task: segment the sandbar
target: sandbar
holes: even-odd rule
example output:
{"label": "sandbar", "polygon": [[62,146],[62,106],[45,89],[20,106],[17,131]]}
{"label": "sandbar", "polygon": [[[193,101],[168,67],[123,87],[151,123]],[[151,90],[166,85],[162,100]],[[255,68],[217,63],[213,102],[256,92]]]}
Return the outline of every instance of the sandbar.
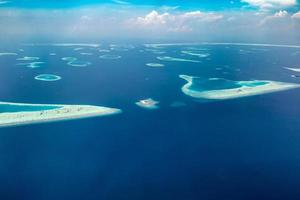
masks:
{"label": "sandbar", "polygon": [[7,52],[3,52],[1,53],[0,51],[0,56],[16,56],[19,54],[15,53]]}
{"label": "sandbar", "polygon": [[164,67],[165,65],[164,64],[156,63],[147,63],[146,66],[153,67]]}
{"label": "sandbar", "polygon": [[22,61],[33,61],[41,59],[38,57],[32,57],[24,56],[26,57],[18,58],[15,60]]}
{"label": "sandbar", "polygon": [[285,67],[285,69],[296,72],[300,72],[300,68],[295,68]]}

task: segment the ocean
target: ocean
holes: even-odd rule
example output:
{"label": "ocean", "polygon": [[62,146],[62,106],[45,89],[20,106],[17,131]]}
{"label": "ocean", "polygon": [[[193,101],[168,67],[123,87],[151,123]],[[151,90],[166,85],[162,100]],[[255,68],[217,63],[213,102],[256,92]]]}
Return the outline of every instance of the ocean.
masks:
{"label": "ocean", "polygon": [[[57,44],[29,45],[20,44],[12,46],[1,46],[0,52],[10,52],[18,55],[0,55],[0,99],[4,102],[39,104],[76,104],[104,106],[122,109],[122,114],[86,119],[1,128],[0,132],[0,199],[47,200],[59,199],[112,200],[126,199],[135,200],[170,200],[212,200],[294,199],[300,196],[299,186],[300,182],[300,105],[300,89],[289,90],[234,99],[206,102],[186,95],[180,90],[186,82],[178,76],[185,75],[206,78],[222,78],[235,81],[266,80],[300,84],[297,73],[284,67],[300,67],[300,48],[275,46],[219,44],[152,45],[109,45],[91,46],[84,44],[78,46]],[[149,110],[135,105],[137,101],[149,98],[159,101],[158,109]],[[62,78],[56,81],[41,81],[34,78],[41,74],[53,74]],[[30,65],[33,61],[17,60],[24,57],[38,57],[37,64]],[[156,57],[167,57],[185,59],[180,61],[162,60]],[[149,67],[146,63],[157,63],[165,65],[160,67]],[[67,57],[76,58],[78,62],[73,66],[70,59],[61,59]]]}

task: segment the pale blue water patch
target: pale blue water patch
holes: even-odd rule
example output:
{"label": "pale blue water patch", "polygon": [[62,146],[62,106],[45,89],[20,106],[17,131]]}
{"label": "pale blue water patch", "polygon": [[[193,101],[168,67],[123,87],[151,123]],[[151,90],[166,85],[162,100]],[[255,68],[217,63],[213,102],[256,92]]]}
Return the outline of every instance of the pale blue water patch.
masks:
{"label": "pale blue water patch", "polygon": [[65,61],[71,62],[77,60],[77,58],[73,57],[63,57],[62,60]]}
{"label": "pale blue water patch", "polygon": [[111,50],[118,51],[127,51],[131,50],[135,48],[133,45],[122,45],[112,44],[110,45],[109,45]]}
{"label": "pale blue water patch", "polygon": [[23,105],[5,104],[0,104],[0,113],[8,113],[25,112],[29,112],[40,111],[49,110],[58,109],[62,107],[60,106],[43,106],[27,105]]}
{"label": "pale blue water patch", "polygon": [[77,60],[69,62],[68,61],[68,65],[76,67],[85,67],[89,65],[91,65],[91,63],[87,61],[82,61]]}
{"label": "pale blue water patch", "polygon": [[175,101],[171,103],[170,106],[171,107],[177,108],[180,107],[186,106],[186,103],[178,101]]}
{"label": "pale blue water patch", "polygon": [[107,53],[111,51],[107,49],[99,49],[98,51],[101,53],[106,52]]}
{"label": "pale blue water patch", "polygon": [[295,56],[296,56],[300,54],[300,51],[295,51],[297,52],[294,52],[290,55]]}
{"label": "pale blue water patch", "polygon": [[144,51],[150,52],[154,54],[165,54],[166,52],[159,49],[145,49]]}
{"label": "pale blue water patch", "polygon": [[79,51],[85,49],[83,48],[75,48],[74,51]]}

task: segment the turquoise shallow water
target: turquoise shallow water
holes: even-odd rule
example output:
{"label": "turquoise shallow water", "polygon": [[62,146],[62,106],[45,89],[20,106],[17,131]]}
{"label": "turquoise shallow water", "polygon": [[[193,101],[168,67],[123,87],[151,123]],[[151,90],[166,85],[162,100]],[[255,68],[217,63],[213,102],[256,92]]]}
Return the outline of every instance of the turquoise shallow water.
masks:
{"label": "turquoise shallow water", "polygon": [[209,79],[193,78],[193,83],[190,87],[191,90],[199,91],[217,90],[228,89],[232,89],[242,87],[237,82],[224,79],[215,79],[211,80]]}
{"label": "turquoise shallow water", "polygon": [[0,104],[0,113],[2,113],[23,112],[39,111],[48,110],[57,109],[61,107],[57,106],[40,106],[22,105],[16,105],[4,104]]}
{"label": "turquoise shallow water", "polygon": [[251,87],[255,87],[264,85],[268,83],[269,82],[263,81],[255,81],[243,82],[241,83],[237,81],[228,80],[221,78],[206,79],[202,78],[194,77],[193,79],[193,83],[189,88],[189,89],[200,92],[204,91],[215,90],[233,89],[243,87],[241,86]]}
{"label": "turquoise shallow water", "polygon": [[265,85],[269,83],[265,81],[254,81],[252,82],[246,82],[240,83],[240,85],[250,87],[255,87]]}

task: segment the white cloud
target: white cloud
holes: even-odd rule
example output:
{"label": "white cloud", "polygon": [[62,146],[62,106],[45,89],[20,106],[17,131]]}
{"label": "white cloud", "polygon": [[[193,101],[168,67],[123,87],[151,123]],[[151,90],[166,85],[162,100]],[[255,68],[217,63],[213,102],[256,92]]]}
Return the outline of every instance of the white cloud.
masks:
{"label": "white cloud", "polygon": [[178,16],[180,17],[187,20],[191,20],[195,19],[193,20],[204,21],[213,22],[223,18],[223,15],[212,13],[207,13],[199,11],[195,11],[193,12],[189,12],[182,14],[184,15]]}
{"label": "white cloud", "polygon": [[151,11],[150,13],[143,17],[139,17],[130,21],[130,24],[137,25],[141,27],[149,29],[156,28],[164,28],[168,30],[169,31],[179,32],[183,32],[192,31],[192,30],[197,24],[204,23],[208,23],[215,22],[223,18],[223,15],[210,12],[206,12],[196,11],[183,13],[171,14],[167,12],[161,14],[156,11]]}
{"label": "white cloud", "polygon": [[[130,6],[125,9],[115,9],[115,7],[103,6],[96,7],[92,6],[72,9],[38,9],[34,10],[10,8],[1,8],[0,17],[0,27],[6,27],[1,29],[0,34],[0,41],[8,41],[13,40],[26,41],[36,37],[40,40],[52,41],[106,41],[128,41],[132,40],[137,41],[177,41],[181,42],[194,41],[235,41],[271,43],[300,43],[299,33],[300,27],[299,13],[288,13],[284,9],[271,15],[269,13],[253,11],[244,12],[232,11],[200,12],[202,11],[186,12],[177,10],[163,11],[154,11],[137,9]],[[266,22],[259,26],[257,23],[266,18]]]}
{"label": "white cloud", "polygon": [[259,7],[261,9],[266,10],[271,9],[291,7],[297,5],[297,0],[240,0],[243,2],[250,4],[252,6]]}
{"label": "white cloud", "polygon": [[300,21],[300,11],[298,12],[293,14],[292,17],[294,19],[299,19]]}
{"label": "white cloud", "polygon": [[156,11],[152,11],[144,17],[139,17],[136,19],[136,23],[142,25],[161,25],[166,24],[168,21],[172,21],[173,16],[166,12],[167,13],[160,14]]}
{"label": "white cloud", "polygon": [[280,18],[288,16],[288,12],[285,10],[280,10],[280,11],[275,13],[273,17],[278,18]]}
{"label": "white cloud", "polygon": [[260,24],[261,26],[264,25],[271,23],[286,23],[289,19],[290,21],[290,17],[291,17],[289,13],[285,10],[281,10],[272,15],[271,16],[267,16],[261,20]]}

